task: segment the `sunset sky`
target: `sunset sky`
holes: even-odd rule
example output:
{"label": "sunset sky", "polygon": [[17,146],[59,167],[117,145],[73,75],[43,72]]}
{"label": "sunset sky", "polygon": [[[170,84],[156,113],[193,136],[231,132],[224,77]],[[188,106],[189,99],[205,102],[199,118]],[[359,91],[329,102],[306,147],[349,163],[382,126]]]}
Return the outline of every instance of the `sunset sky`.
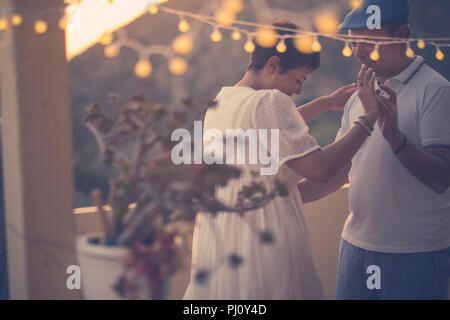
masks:
{"label": "sunset sky", "polygon": [[146,13],[146,10],[149,5],[160,1],[156,0],[115,0],[114,4],[110,4],[105,0],[84,0],[76,13],[73,17],[73,22],[69,24],[66,32],[67,52],[67,56],[68,60],[77,55],[83,52],[98,41],[99,37],[106,31],[113,31],[129,23],[141,15]]}

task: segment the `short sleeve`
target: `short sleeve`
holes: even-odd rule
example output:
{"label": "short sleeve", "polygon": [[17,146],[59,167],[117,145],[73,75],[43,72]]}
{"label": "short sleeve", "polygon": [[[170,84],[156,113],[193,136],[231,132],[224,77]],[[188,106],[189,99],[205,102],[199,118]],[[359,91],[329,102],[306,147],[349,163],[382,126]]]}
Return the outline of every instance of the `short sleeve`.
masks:
{"label": "short sleeve", "polygon": [[[304,120],[298,112],[292,99],[288,96],[278,90],[268,90],[253,111],[252,117],[255,128],[260,129],[266,129],[269,131],[273,129],[278,130],[279,134],[279,167],[283,166],[287,161],[304,156],[320,148],[315,139],[309,133],[309,129]],[[268,143],[268,150],[272,155],[271,147],[272,143]]]}
{"label": "short sleeve", "polygon": [[352,105],[356,103],[357,95],[356,91],[349,99],[346,103],[344,107],[343,114],[341,121],[341,126],[338,131],[335,138],[335,141],[339,140],[340,138],[346,134],[346,133],[350,128],[349,121],[350,123],[349,116],[349,112]]}
{"label": "short sleeve", "polygon": [[432,147],[439,147],[441,146],[450,147],[450,84],[437,90],[435,94],[427,100],[430,102],[425,101],[424,110],[419,121],[419,128],[421,143],[423,148]]}

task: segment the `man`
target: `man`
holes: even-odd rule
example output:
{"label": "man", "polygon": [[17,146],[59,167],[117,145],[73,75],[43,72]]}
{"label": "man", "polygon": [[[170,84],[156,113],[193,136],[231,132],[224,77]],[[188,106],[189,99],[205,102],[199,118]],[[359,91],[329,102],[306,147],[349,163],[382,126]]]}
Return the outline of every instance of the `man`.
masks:
{"label": "man", "polygon": [[[409,14],[409,4],[407,0],[365,0],[360,8],[350,12],[340,27],[354,37],[353,54],[362,65],[362,69],[373,69],[383,93],[378,95],[381,115],[370,136],[346,167],[328,183],[322,184],[305,180],[298,185],[304,202],[313,201],[340,188],[347,180],[350,184],[349,193],[349,214],[343,230],[339,256],[336,298],[341,299],[447,299],[450,264],[450,83],[428,66],[420,55],[409,59],[405,54],[406,44],[379,45],[379,59],[375,62],[369,57],[376,46],[360,40],[373,41],[373,36],[384,37],[407,38],[409,34],[408,18]],[[338,137],[345,133],[363,111],[358,94],[354,94],[346,104]],[[379,6],[381,14],[381,29],[368,30],[367,21],[372,14],[366,11],[371,4]],[[359,78],[357,83],[359,92],[363,83]]]}

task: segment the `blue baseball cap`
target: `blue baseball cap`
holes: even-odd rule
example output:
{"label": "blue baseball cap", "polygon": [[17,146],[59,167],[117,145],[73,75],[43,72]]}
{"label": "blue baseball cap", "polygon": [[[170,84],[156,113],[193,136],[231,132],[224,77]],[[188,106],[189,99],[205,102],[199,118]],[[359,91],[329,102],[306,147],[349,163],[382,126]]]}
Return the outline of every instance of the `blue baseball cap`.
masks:
{"label": "blue baseball cap", "polygon": [[372,11],[367,12],[367,8],[372,5],[377,5],[380,9],[381,23],[391,22],[389,23],[407,24],[409,18],[410,6],[408,0],[363,0],[361,5],[357,8],[353,9],[346,17],[343,23],[339,27],[340,30],[345,31],[353,29],[362,29],[367,28],[367,21],[373,13]]}

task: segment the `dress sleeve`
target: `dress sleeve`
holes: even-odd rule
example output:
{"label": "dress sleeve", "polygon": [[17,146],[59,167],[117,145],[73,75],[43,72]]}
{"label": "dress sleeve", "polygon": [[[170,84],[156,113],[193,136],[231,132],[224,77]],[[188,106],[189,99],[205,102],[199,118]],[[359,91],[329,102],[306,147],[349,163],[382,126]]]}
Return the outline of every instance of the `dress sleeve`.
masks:
{"label": "dress sleeve", "polygon": [[[308,133],[309,129],[299,112],[298,112],[292,99],[278,90],[268,90],[254,109],[252,116],[254,127],[260,130],[265,128],[269,132],[278,131],[279,140],[278,141],[278,161],[280,169],[288,160],[304,156],[320,148],[315,139]],[[267,147],[268,153],[272,155],[277,150],[272,150],[276,141],[268,140]],[[271,139],[274,135],[270,134]]]}
{"label": "dress sleeve", "polygon": [[429,100],[428,104],[424,106],[424,111],[419,122],[419,128],[421,143],[424,148],[435,147],[450,147],[450,84],[437,90]]}

